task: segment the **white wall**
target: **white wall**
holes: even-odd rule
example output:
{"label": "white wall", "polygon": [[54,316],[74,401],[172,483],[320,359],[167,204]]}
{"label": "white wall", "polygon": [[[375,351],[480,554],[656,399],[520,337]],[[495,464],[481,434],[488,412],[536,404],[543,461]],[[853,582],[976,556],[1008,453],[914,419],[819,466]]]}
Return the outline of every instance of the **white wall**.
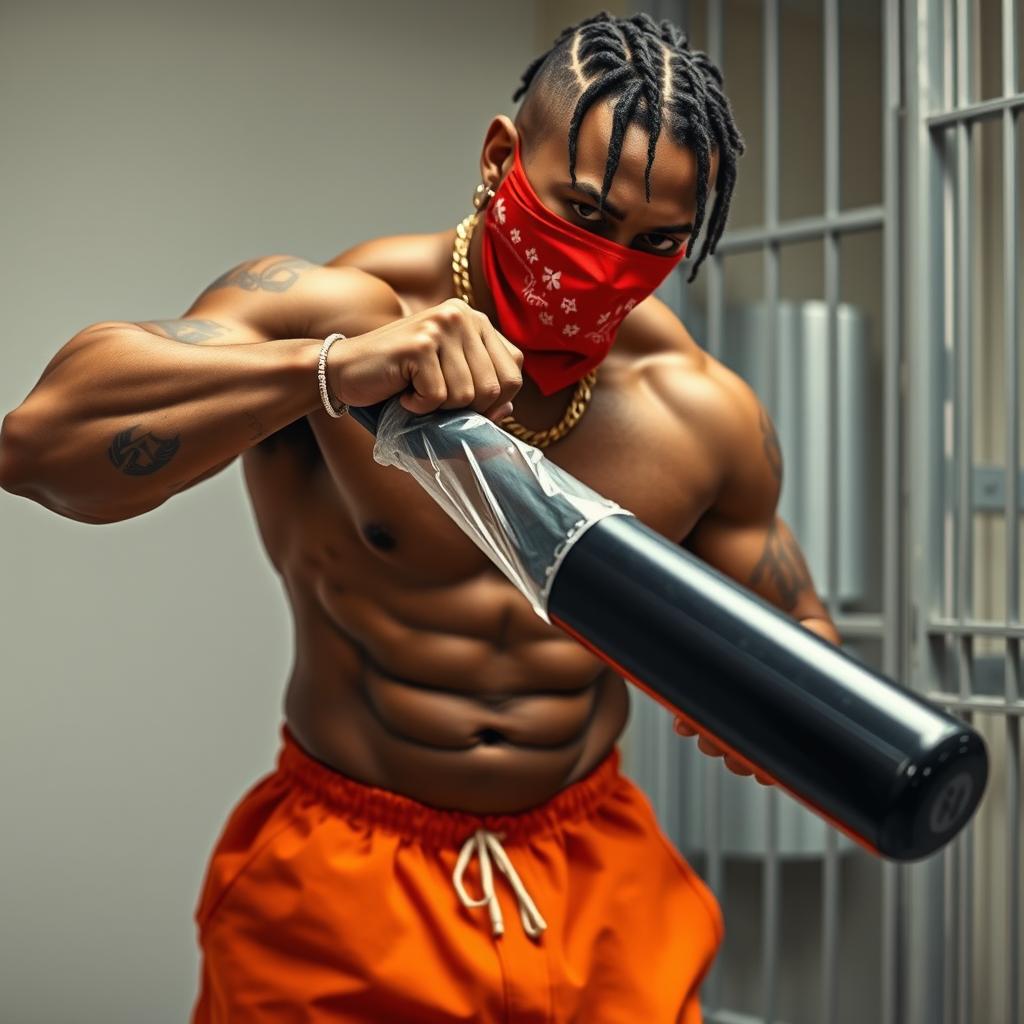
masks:
{"label": "white wall", "polygon": [[[175,318],[216,275],[246,257],[281,250],[321,261],[362,238],[401,231],[436,231],[453,224],[470,209],[484,129],[493,113],[515,111],[510,98],[538,46],[535,4],[315,0],[147,3],[0,2],[0,281],[3,295],[0,415],[22,401],[51,355],[80,328],[99,319]],[[191,916],[206,858],[231,805],[272,764],[292,643],[287,603],[261,550],[238,465],[144,517],[110,526],[81,525],[0,491],[0,1016],[5,1024],[156,1024],[185,1020],[194,998],[198,962]]]}

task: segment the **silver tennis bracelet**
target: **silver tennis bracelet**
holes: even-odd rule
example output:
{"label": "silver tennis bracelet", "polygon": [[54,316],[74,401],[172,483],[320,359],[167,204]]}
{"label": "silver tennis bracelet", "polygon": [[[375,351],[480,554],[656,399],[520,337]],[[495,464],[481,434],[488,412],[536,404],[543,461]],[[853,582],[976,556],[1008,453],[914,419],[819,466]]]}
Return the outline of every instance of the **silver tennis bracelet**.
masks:
{"label": "silver tennis bracelet", "polygon": [[340,418],[349,412],[348,404],[343,403],[335,405],[328,391],[326,375],[326,366],[327,354],[332,344],[337,340],[345,338],[345,334],[337,333],[332,333],[323,342],[319,355],[317,376],[321,398],[324,406],[329,415],[335,418]]}

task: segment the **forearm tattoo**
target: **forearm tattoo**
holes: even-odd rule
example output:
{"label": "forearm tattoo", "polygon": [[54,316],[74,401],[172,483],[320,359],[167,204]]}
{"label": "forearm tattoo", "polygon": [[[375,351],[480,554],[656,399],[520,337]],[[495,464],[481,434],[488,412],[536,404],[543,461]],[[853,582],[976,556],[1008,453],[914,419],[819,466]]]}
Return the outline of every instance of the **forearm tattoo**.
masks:
{"label": "forearm tattoo", "polygon": [[764,552],[753,570],[749,584],[753,588],[769,583],[773,584],[779,595],[783,609],[791,612],[802,592],[813,584],[808,568],[799,547],[789,531],[780,527],[780,521],[776,518],[769,529]]}
{"label": "forearm tattoo", "polygon": [[764,450],[772,472],[777,481],[781,482],[783,461],[780,443],[773,423],[761,405],[759,411],[760,422],[763,435]]}
{"label": "forearm tattoo", "polygon": [[169,438],[161,438],[149,431],[134,439],[130,435],[141,424],[136,424],[116,434],[106,453],[114,466],[127,475],[135,476],[148,475],[161,469],[169,463],[179,448],[180,434]]}
{"label": "forearm tattoo", "polygon": [[263,258],[249,260],[231,269],[211,283],[204,291],[202,295],[222,287],[238,287],[244,290],[257,291],[283,292],[289,289],[295,282],[302,271],[318,265],[301,258],[288,256],[280,258],[272,261],[260,270],[255,270],[256,265],[262,262]]}
{"label": "forearm tattoo", "polygon": [[163,332],[171,339],[186,343],[199,343],[221,335],[228,330],[225,326],[214,321],[202,319],[170,319],[168,320],[152,320],[143,322],[139,325],[145,328],[151,325]]}

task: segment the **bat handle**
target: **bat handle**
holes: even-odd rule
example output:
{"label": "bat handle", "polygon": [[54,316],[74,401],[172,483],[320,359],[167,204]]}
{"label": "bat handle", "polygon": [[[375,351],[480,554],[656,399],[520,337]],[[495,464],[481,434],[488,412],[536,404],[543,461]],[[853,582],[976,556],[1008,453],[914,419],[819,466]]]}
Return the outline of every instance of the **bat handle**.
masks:
{"label": "bat handle", "polygon": [[392,398],[388,398],[369,406],[361,407],[349,406],[349,415],[376,437],[380,417],[384,408]]}

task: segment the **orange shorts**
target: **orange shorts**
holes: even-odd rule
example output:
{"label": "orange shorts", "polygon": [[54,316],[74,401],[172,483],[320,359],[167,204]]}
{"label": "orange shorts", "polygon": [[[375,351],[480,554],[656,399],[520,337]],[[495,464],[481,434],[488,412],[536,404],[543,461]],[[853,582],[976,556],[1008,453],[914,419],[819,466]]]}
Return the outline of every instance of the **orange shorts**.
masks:
{"label": "orange shorts", "polygon": [[284,725],[276,769],[256,783],[233,809],[211,855],[195,914],[203,964],[191,1024],[448,1024],[452,1022],[514,1022],[518,1024],[699,1024],[699,987],[724,937],[723,916],[712,893],[660,828],[648,799],[621,771],[618,745],[591,772],[540,805],[519,813],[482,816],[435,808],[405,796],[358,782],[310,757]]}

